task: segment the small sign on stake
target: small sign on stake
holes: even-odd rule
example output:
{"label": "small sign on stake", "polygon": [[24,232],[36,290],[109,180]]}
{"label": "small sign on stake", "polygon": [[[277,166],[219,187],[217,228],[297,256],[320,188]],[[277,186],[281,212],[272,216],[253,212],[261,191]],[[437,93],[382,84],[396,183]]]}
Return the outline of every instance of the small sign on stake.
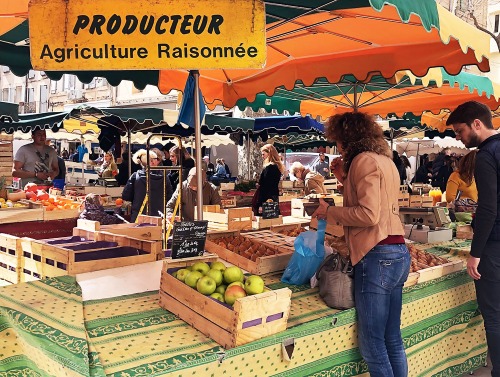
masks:
{"label": "small sign on stake", "polygon": [[175,259],[192,257],[197,256],[201,256],[204,252],[208,226],[208,221],[204,220],[197,221],[191,221],[175,222],[173,226],[172,247],[172,258]]}
{"label": "small sign on stake", "polygon": [[262,218],[264,219],[268,219],[279,218],[280,214],[279,206],[279,202],[265,202],[263,203],[262,204]]}

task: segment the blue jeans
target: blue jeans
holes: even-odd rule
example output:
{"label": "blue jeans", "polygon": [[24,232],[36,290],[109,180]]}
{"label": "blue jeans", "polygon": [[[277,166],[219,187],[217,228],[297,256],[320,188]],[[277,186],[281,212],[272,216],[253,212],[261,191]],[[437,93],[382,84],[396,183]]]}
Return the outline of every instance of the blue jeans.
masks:
{"label": "blue jeans", "polygon": [[377,245],[354,267],[355,279],[355,302],[357,313],[358,343],[361,354],[367,364],[371,377],[406,377],[408,373],[407,361],[400,330],[402,303],[402,288],[409,274],[410,262],[410,254],[404,244],[396,244],[392,245]]}

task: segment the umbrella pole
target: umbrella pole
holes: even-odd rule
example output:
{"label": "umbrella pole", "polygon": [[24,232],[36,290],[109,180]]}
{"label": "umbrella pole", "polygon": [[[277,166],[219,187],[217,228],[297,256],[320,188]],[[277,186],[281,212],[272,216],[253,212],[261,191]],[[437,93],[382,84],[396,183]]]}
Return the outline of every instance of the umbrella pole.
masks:
{"label": "umbrella pole", "polygon": [[201,167],[202,156],[201,145],[201,128],[200,109],[201,105],[199,99],[199,72],[200,71],[196,70],[191,71],[195,80],[194,95],[194,104],[195,136],[195,146],[196,152],[195,159],[197,174],[196,173],[197,181],[197,220],[203,220],[203,179]]}
{"label": "umbrella pole", "polygon": [[247,177],[249,181],[251,179],[250,166],[251,168],[250,158],[251,154],[250,153],[250,133],[247,133]]}
{"label": "umbrella pole", "polygon": [[129,129],[127,130],[128,144],[128,166],[128,176],[130,177],[132,173],[132,169],[131,150],[131,130]]}

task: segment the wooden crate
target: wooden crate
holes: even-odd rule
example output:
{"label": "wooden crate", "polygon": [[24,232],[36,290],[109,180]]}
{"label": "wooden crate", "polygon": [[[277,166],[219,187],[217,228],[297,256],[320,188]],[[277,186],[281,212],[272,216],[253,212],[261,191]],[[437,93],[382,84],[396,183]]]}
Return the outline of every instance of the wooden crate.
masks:
{"label": "wooden crate", "polygon": [[[282,271],[286,268],[293,252],[293,242],[287,241],[285,236],[275,233],[273,239],[281,238],[281,243],[273,242],[262,242],[256,237],[247,237],[252,233],[247,233],[241,234],[243,237],[251,239],[254,242],[261,243],[270,249],[274,250],[279,254],[259,257],[254,261],[225,248],[217,244],[217,238],[240,235],[240,231],[232,231],[230,232],[223,232],[211,233],[207,236],[207,240],[205,246],[206,250],[217,255],[222,259],[231,263],[251,273],[260,275],[272,272]],[[267,241],[271,238],[267,236]]]}
{"label": "wooden crate", "polygon": [[101,241],[116,242],[120,246],[128,246],[133,247],[137,249],[145,251],[156,256],[156,260],[162,260],[164,257],[164,251],[162,247],[162,240],[149,240],[131,237],[127,235],[118,234],[112,233],[105,231],[96,232],[95,241]]}
{"label": "wooden crate", "polygon": [[422,208],[429,208],[433,207],[433,198],[429,196],[425,195],[423,195],[422,198]]}
{"label": "wooden crate", "polygon": [[[219,205],[208,205],[204,206],[203,219],[209,221],[209,228],[223,229],[226,230],[252,230],[252,221],[253,213],[251,208],[249,207],[221,209]],[[195,218],[197,211],[195,207]]]}
{"label": "wooden crate", "polygon": [[152,262],[156,260],[156,254],[146,252],[142,254],[114,258],[110,257],[98,258],[90,260],[78,261],[80,254],[84,257],[91,255],[85,253],[105,253],[107,249],[92,249],[80,251],[74,251],[67,248],[70,245],[50,245],[41,241],[28,238],[21,238],[21,246],[23,254],[20,260],[20,281],[23,282],[64,275],[75,275],[81,273],[144,263],[148,262]]}
{"label": "wooden crate", "polygon": [[421,270],[417,271],[418,275],[419,275],[418,279],[418,283],[420,283],[435,279],[454,272],[462,270],[463,266],[463,260],[454,260],[456,261],[451,261],[445,264],[439,265],[437,266],[427,267]]}
{"label": "wooden crate", "polygon": [[[43,221],[43,212],[42,208],[27,204],[26,202],[26,207],[22,207],[4,208],[0,209],[0,223],[12,223],[32,221]],[[25,204],[24,200],[22,203]]]}
{"label": "wooden crate", "polygon": [[160,287],[160,306],[173,313],[189,324],[227,349],[242,345],[286,330],[291,304],[291,291],[288,287],[275,290],[268,290],[260,294],[248,296],[238,299],[232,308],[203,295],[172,276],[170,272],[176,269],[188,266],[199,260],[209,262],[214,261],[217,257],[196,257],[198,258],[178,259],[174,260],[169,258],[164,261],[164,266],[162,271]]}
{"label": "wooden crate", "polygon": [[299,223],[293,224],[287,224],[275,225],[271,226],[270,230],[273,232],[282,234],[286,236],[287,237],[294,237],[283,233],[285,233],[291,232],[289,231],[302,232],[305,224],[306,225],[308,226],[310,222],[308,221],[308,222],[303,224]]}
{"label": "wooden crate", "polygon": [[221,198],[221,204],[222,208],[232,208],[236,207],[236,197],[224,197],[226,198]]}
{"label": "wooden crate", "polygon": [[337,190],[338,186],[338,180],[334,177],[332,178],[328,178],[330,179],[325,178],[324,183],[324,187],[325,187],[327,191],[332,191]]}
{"label": "wooden crate", "polygon": [[[89,220],[79,219],[77,221],[77,228],[84,231],[88,231],[91,233],[102,231],[115,234],[128,236],[134,238],[153,241],[161,241],[163,237],[161,225],[155,225],[147,223],[142,223],[142,225],[133,223],[129,223],[106,225],[102,225],[98,222]],[[78,231],[74,229],[74,235],[79,235],[81,236],[88,233]]]}
{"label": "wooden crate", "polygon": [[223,183],[224,182],[220,183],[220,189],[223,191],[234,191],[235,187],[235,182]]}
{"label": "wooden crate", "polygon": [[[340,237],[344,235],[344,229],[342,225],[338,222],[334,224],[330,223],[327,223],[325,233],[336,237]],[[318,221],[315,217],[314,219],[311,219],[310,226],[311,229],[317,229],[318,225]]]}
{"label": "wooden crate", "polygon": [[422,196],[420,195],[410,195],[409,200],[409,207],[416,208],[420,208],[422,205]]}
{"label": "wooden crate", "polygon": [[463,239],[472,239],[473,237],[473,230],[471,226],[469,225],[458,225],[456,231],[456,238]]}
{"label": "wooden crate", "polygon": [[272,226],[283,224],[283,218],[281,215],[277,218],[267,219],[263,219],[262,217],[258,216],[254,222],[253,220],[253,228],[256,229],[260,229],[269,228]]}
{"label": "wooden crate", "polygon": [[259,231],[250,232],[242,234],[244,237],[249,239],[255,242],[263,244],[268,247],[272,249],[277,251],[284,252],[293,253],[294,249],[293,241],[284,235],[274,232],[270,230],[261,230]]}
{"label": "wooden crate", "polygon": [[19,282],[20,274],[20,259],[22,254],[20,238],[7,234],[0,233],[0,278],[11,283],[15,284]]}

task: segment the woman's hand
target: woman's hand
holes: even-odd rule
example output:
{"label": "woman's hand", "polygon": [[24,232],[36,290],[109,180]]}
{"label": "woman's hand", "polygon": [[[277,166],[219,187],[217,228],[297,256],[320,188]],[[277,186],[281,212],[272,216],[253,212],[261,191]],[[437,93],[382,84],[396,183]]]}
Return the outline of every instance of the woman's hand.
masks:
{"label": "woman's hand", "polygon": [[322,219],[326,219],[327,215],[327,212],[329,205],[327,202],[320,198],[319,199],[319,205],[318,207],[312,215],[311,217],[313,218],[317,218],[318,220]]}
{"label": "woman's hand", "polygon": [[344,162],[342,158],[340,157],[336,157],[338,158],[333,159],[330,164],[330,168],[333,173],[337,179],[340,183],[343,183],[343,170]]}

